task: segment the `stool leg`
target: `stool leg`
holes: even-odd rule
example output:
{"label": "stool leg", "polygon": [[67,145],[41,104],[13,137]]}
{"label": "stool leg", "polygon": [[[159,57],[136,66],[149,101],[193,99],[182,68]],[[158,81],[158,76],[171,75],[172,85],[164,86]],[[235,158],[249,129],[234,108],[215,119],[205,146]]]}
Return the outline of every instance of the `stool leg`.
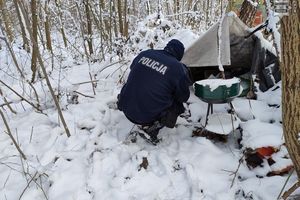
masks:
{"label": "stool leg", "polygon": [[234,116],[235,112],[232,102],[229,102],[230,107],[231,109],[230,114],[231,118],[232,130],[233,134],[235,129],[234,126]]}
{"label": "stool leg", "polygon": [[230,108],[231,108],[231,112],[229,113],[235,113],[235,112],[232,102],[229,102]]}
{"label": "stool leg", "polygon": [[208,122],[208,118],[210,111],[210,110],[212,106],[212,104],[210,103],[208,103],[207,112],[206,116],[205,125],[204,127],[206,127],[206,126]]}

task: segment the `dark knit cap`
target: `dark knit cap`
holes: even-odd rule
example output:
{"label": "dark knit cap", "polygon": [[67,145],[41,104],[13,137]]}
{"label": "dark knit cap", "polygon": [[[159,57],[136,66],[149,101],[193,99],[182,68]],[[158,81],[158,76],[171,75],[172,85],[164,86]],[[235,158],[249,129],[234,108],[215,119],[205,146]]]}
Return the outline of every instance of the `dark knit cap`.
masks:
{"label": "dark knit cap", "polygon": [[183,44],[178,40],[176,39],[172,39],[172,40],[168,42],[168,43],[164,49],[166,51],[175,57],[179,62],[182,59],[184,52],[185,49]]}

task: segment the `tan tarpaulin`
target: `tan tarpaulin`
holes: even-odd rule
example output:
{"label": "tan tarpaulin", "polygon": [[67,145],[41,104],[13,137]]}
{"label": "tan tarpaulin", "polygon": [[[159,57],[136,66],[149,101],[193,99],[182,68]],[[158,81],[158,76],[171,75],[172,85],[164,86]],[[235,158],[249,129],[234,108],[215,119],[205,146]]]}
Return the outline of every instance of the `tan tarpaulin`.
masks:
{"label": "tan tarpaulin", "polygon": [[[206,32],[202,35],[201,35],[199,39],[186,50],[182,62],[189,67],[195,67],[214,66],[218,66],[219,52],[218,45],[219,41],[218,36],[219,27],[219,23],[216,23]],[[231,65],[230,54],[230,48],[229,27],[228,16],[225,16],[222,23],[221,36],[221,42],[220,46],[221,50],[221,55],[220,60],[222,65]]]}
{"label": "tan tarpaulin", "polygon": [[[225,17],[222,24],[221,43],[221,64],[224,65],[225,71],[232,75],[237,76],[248,73],[257,75],[259,82],[259,88],[262,92],[274,86],[277,82],[281,80],[278,58],[271,43],[264,38],[260,31],[253,34],[251,29],[244,24],[235,13],[230,12]],[[183,63],[190,67],[192,76],[194,80],[200,80],[207,77],[206,76],[214,70],[218,70],[218,60],[219,56],[218,45],[218,33],[219,23],[216,23],[187,49],[182,60]],[[210,72],[206,67],[211,68]],[[205,72],[209,72],[206,75]]]}

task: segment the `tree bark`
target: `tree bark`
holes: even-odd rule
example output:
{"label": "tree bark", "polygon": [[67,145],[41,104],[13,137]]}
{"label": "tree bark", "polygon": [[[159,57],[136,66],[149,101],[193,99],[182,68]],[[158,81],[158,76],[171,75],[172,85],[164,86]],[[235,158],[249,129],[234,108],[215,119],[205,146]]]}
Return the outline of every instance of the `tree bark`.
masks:
{"label": "tree bark", "polygon": [[90,1],[86,0],[84,2],[86,14],[87,24],[87,41],[89,50],[89,54],[92,55],[93,53],[92,36],[93,34],[92,29],[92,25],[91,14],[89,6],[89,2]]}
{"label": "tree bark", "polygon": [[37,40],[38,36],[37,11],[37,4],[36,0],[31,0],[31,4],[32,22],[32,32],[33,36],[31,39],[35,41],[32,41],[32,56],[31,63],[32,77],[31,82],[34,82],[36,76],[37,68],[37,54],[38,42]]}
{"label": "tree bark", "polygon": [[132,14],[136,14],[136,5],[135,0],[132,0]]}
{"label": "tree bark", "polygon": [[90,56],[87,49],[85,41],[85,32],[86,34],[84,27],[84,22],[82,18],[80,5],[77,3],[76,2],[77,11],[79,19],[78,19],[79,21],[80,31],[83,43],[83,48],[87,59],[89,60],[90,58]]}
{"label": "tree bark", "polygon": [[64,26],[62,17],[61,4],[60,0],[55,0],[55,4],[58,10],[58,14],[60,23],[59,25],[60,27],[60,31],[62,35],[62,37],[64,44],[65,48],[67,48],[68,47],[66,35],[64,30]]}
{"label": "tree bark", "polygon": [[0,8],[2,15],[1,13],[4,22],[5,28],[8,38],[8,39],[11,43],[13,40],[13,33],[11,25],[10,17],[8,12],[7,9],[6,1],[4,0],[0,0]]}
{"label": "tree bark", "polygon": [[[36,54],[37,54],[37,58],[41,67],[41,69],[45,78],[46,82],[57,109],[58,110],[58,114],[66,132],[66,134],[69,138],[71,136],[70,133],[70,132],[66,123],[58,100],[53,89],[50,81],[45,67],[40,53],[39,49],[37,49]],[[33,38],[33,30],[30,30],[30,26],[29,19],[27,18],[25,18],[26,26],[28,32],[31,40],[32,41],[34,46],[37,46],[34,39]],[[25,7],[23,6],[21,6],[21,11],[24,16],[25,14]]]}
{"label": "tree bark", "polygon": [[21,15],[19,8],[18,0],[13,0],[14,5],[16,10],[16,12],[19,22],[21,30],[22,37],[23,41],[23,49],[24,49],[28,52],[30,51],[28,38],[27,37],[23,21]]}
{"label": "tree bark", "polygon": [[109,26],[108,30],[109,40],[110,41],[109,44],[109,51],[112,52],[112,34],[113,18],[113,11],[112,6],[113,8],[112,1],[114,0],[110,0],[109,3]]}
{"label": "tree bark", "polygon": [[244,22],[247,26],[252,27],[253,21],[254,21],[257,9],[257,0],[244,0],[241,7],[240,12],[239,18]]}
{"label": "tree bark", "polygon": [[117,0],[118,17],[119,23],[119,31],[122,36],[124,36],[123,26],[123,22],[122,7],[122,2],[121,0]]}
{"label": "tree bark", "polygon": [[128,15],[127,8],[128,10],[127,5],[128,7],[127,2],[128,4],[127,0],[124,0],[124,34],[122,34],[126,37],[124,38],[128,38],[128,33],[129,23],[127,19],[127,13]]}
{"label": "tree bark", "polygon": [[113,22],[114,35],[116,39],[118,36],[118,30],[117,26],[116,13],[116,0],[111,1],[113,2],[112,7],[112,11],[111,15]]}
{"label": "tree bark", "polygon": [[[101,56],[101,60],[104,60],[104,50],[103,43],[104,45],[103,40],[104,42],[103,35],[105,34],[103,29],[105,28],[103,28],[102,13],[101,8],[99,8],[99,13],[97,13],[96,9],[92,9],[91,7],[90,11],[92,15],[96,26],[100,35],[100,50],[102,55]],[[94,7],[96,7],[95,5]]]}
{"label": "tree bark", "polygon": [[48,6],[50,0],[46,0],[45,3],[44,8],[45,16],[45,20],[44,24],[45,28],[46,42],[47,49],[52,53],[53,53],[52,46],[51,38],[50,23],[49,17]]}
{"label": "tree bark", "polygon": [[283,129],[286,143],[290,156],[292,160],[299,179],[300,177],[300,144],[299,140],[300,128],[300,63],[300,37],[299,33],[300,21],[300,15],[299,0],[290,0],[291,5],[294,5],[292,9],[289,12],[289,16],[284,16],[281,23],[282,33],[281,43],[282,47],[282,61],[281,65],[282,85],[282,101],[283,123]]}
{"label": "tree bark", "polygon": [[108,32],[109,28],[110,30],[110,26],[109,22],[108,17],[105,17],[103,16],[108,14],[108,12],[105,5],[104,0],[100,0],[100,9],[99,7],[100,12],[100,16],[101,24],[103,20],[104,26],[104,30],[102,31],[104,39],[104,40],[108,40],[109,39]]}
{"label": "tree bark", "polygon": [[179,0],[174,0],[173,3],[173,14],[175,19],[178,20],[179,19],[179,15],[175,15],[178,14],[179,2]]}

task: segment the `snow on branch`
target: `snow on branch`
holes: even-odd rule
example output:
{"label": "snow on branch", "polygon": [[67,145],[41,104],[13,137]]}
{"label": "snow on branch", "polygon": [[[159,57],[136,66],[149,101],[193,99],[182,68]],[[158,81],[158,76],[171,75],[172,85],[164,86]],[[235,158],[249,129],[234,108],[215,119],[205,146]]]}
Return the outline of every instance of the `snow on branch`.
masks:
{"label": "snow on branch", "polygon": [[225,78],[224,76],[224,70],[223,66],[221,62],[221,52],[222,54],[221,48],[222,38],[221,40],[222,32],[222,25],[226,14],[226,10],[228,3],[228,1],[226,1],[226,2],[223,9],[223,14],[222,12],[221,17],[219,21],[218,33],[217,38],[218,36],[218,63],[219,71],[222,72],[223,72],[222,74],[223,78]]}
{"label": "snow on branch", "polygon": [[252,6],[257,7],[258,6],[258,2],[257,1],[247,0],[251,5],[252,3]]}
{"label": "snow on branch", "polygon": [[271,8],[270,0],[266,0],[267,12],[268,16],[267,17],[268,21],[267,30],[272,33],[274,42],[274,45],[276,49],[277,55],[281,60],[281,36],[279,32],[280,16],[278,13],[274,12]]}

